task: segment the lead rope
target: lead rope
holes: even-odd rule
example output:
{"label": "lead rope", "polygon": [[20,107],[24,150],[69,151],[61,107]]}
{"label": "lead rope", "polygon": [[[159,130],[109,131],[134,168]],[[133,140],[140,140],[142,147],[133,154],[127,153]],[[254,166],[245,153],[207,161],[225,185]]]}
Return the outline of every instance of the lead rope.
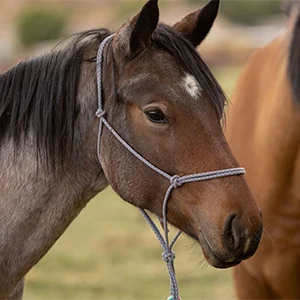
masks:
{"label": "lead rope", "polygon": [[244,168],[234,168],[201,173],[182,176],[181,177],[177,175],[172,176],[157,167],[148,161],[135,150],[119,135],[107,121],[105,118],[106,113],[103,109],[102,92],[102,67],[103,53],[105,45],[112,39],[114,35],[110,35],[103,40],[100,45],[98,50],[96,66],[98,95],[98,108],[95,115],[99,118],[99,125],[97,149],[97,156],[101,165],[100,147],[103,125],[107,128],[120,143],[137,158],[150,168],[170,181],[170,185],[167,190],[164,198],[162,212],[162,220],[164,232],[164,237],[152,219],[144,209],[139,210],[155,234],[163,248],[162,258],[166,262],[168,270],[170,282],[170,292],[171,296],[167,300],[180,300],[178,285],[175,272],[174,264],[175,254],[172,250],[175,243],[182,232],[180,231],[176,234],[171,243],[169,241],[167,215],[167,205],[172,191],[186,183],[189,183],[236,175],[243,175],[246,173]]}

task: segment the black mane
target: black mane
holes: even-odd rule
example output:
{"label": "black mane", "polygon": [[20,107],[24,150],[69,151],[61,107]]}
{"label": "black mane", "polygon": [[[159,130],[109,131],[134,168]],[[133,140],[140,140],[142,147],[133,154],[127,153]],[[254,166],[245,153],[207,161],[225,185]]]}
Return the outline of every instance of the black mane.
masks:
{"label": "black mane", "polygon": [[[107,29],[96,29],[74,35],[73,41],[63,50],[54,50],[48,54],[19,64],[0,76],[0,144],[6,138],[13,138],[16,146],[31,132],[38,154],[45,158],[48,164],[54,167],[63,163],[72,154],[75,121],[80,109],[77,97],[82,61],[90,61],[95,62],[97,49],[102,40],[111,34]],[[193,75],[201,84],[203,90],[212,100],[220,119],[223,115],[226,98],[221,88],[208,68],[197,52],[192,44],[173,28],[160,24],[151,38],[155,46],[170,53],[186,71]],[[90,52],[93,57],[85,57]],[[93,51],[87,51],[92,47]]]}
{"label": "black mane", "polygon": [[74,124],[80,108],[77,99],[77,95],[82,61],[86,60],[85,55],[86,49],[91,43],[91,39],[84,40],[89,36],[98,45],[104,38],[110,34],[108,30],[104,29],[100,29],[77,34],[74,40],[63,50],[54,50],[43,56],[19,63],[19,64],[0,76],[0,144],[5,137],[12,137],[16,146],[28,133],[31,129],[33,133],[33,137],[38,153],[43,155],[49,163],[53,166],[64,161],[66,157],[70,156],[72,150],[74,131]]}

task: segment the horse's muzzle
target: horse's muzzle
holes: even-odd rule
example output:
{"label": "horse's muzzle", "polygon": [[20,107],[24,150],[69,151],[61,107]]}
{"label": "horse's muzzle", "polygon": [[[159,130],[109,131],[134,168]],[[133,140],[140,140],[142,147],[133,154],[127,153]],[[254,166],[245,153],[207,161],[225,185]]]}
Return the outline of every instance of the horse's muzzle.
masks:
{"label": "horse's muzzle", "polygon": [[209,263],[213,266],[217,268],[228,268],[234,266],[238,264],[243,260],[247,259],[254,255],[258,247],[261,237],[263,228],[262,223],[256,227],[253,232],[253,227],[250,233],[249,228],[243,226],[243,224],[240,218],[237,214],[230,214],[225,222],[221,242],[223,246],[213,247],[203,231],[200,230],[198,236],[204,255]]}

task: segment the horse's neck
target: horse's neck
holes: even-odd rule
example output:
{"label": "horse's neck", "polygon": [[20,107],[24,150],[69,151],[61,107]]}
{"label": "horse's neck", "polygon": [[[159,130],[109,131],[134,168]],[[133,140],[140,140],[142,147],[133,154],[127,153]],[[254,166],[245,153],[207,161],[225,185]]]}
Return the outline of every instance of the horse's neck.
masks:
{"label": "horse's neck", "polygon": [[[95,91],[95,87],[88,83],[82,82],[80,99],[82,105],[78,123],[74,138],[75,142],[74,157],[70,166],[64,174],[51,172],[40,166],[37,173],[36,149],[34,144],[29,141],[14,154],[14,146],[12,140],[1,145],[0,156],[0,187],[1,191],[0,204],[0,299],[4,298],[18,281],[22,277],[31,269],[50,248],[84,207],[90,199],[107,186],[107,181],[96,158],[97,124],[94,115],[96,97],[91,91]],[[87,71],[83,69],[84,79]]]}

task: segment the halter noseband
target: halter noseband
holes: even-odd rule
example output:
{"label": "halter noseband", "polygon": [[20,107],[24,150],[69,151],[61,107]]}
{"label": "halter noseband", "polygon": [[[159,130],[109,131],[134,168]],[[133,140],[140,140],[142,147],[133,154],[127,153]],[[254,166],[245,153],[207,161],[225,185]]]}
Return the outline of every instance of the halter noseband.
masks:
{"label": "halter noseband", "polygon": [[97,72],[98,102],[98,109],[95,115],[100,119],[99,126],[97,152],[100,164],[101,164],[100,150],[100,146],[103,124],[123,146],[147,166],[170,181],[170,185],[166,192],[163,203],[162,213],[163,217],[162,220],[164,231],[164,238],[163,236],[158,228],[148,214],[143,208],[139,210],[155,234],[161,244],[164,251],[162,255],[163,260],[166,262],[168,269],[170,280],[170,290],[171,296],[167,299],[172,300],[180,300],[178,286],[175,273],[174,264],[175,254],[172,249],[176,241],[182,232],[180,230],[170,243],[168,234],[167,213],[167,204],[171,194],[172,190],[177,188],[186,183],[208,180],[218,178],[236,175],[243,175],[246,173],[244,168],[236,168],[226,169],[183,176],[176,175],[172,176],[157,167],[143,157],[126,142],[114,129],[107,121],[105,118],[105,111],[103,110],[102,91],[102,67],[103,53],[105,45],[112,39],[114,35],[110,35],[103,40],[100,45],[97,56],[96,68]]}

